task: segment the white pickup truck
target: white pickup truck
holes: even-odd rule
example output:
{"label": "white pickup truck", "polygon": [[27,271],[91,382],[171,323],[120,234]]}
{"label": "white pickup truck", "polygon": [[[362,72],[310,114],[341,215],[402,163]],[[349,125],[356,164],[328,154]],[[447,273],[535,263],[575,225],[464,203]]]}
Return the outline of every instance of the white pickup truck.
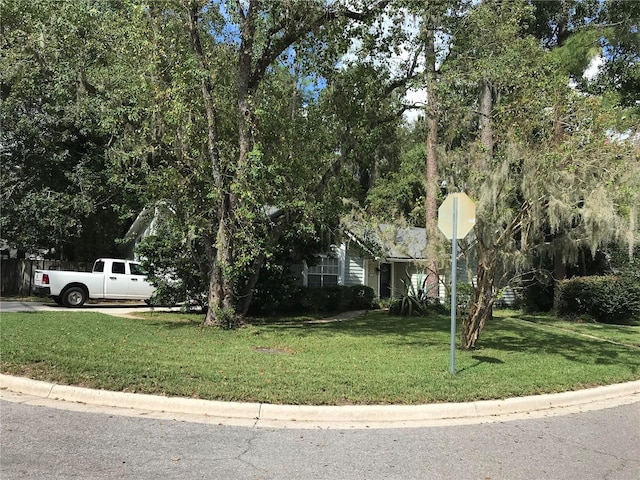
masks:
{"label": "white pickup truck", "polygon": [[81,272],[50,270],[36,270],[34,280],[33,293],[39,296],[49,296],[59,305],[70,307],[80,307],[89,299],[127,299],[148,300],[153,294],[155,289],[148,281],[145,273],[139,263],[128,260],[102,258],[96,260],[93,266],[92,272]]}

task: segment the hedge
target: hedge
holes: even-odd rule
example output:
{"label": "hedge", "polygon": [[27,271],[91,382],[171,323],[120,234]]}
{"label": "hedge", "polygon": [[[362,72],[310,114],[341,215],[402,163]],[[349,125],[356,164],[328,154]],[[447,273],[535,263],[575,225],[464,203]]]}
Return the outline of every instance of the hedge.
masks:
{"label": "hedge", "polygon": [[286,289],[282,284],[271,289],[262,289],[256,292],[249,314],[258,315],[321,313],[331,313],[350,310],[366,310],[378,308],[374,291],[371,287],[363,286],[335,286],[319,288],[311,288],[294,285],[286,285]]}
{"label": "hedge", "polygon": [[640,281],[629,276],[611,276],[576,277],[558,282],[555,292],[554,308],[558,314],[571,316],[588,314],[593,317],[596,321],[604,323],[621,324],[640,319]]}

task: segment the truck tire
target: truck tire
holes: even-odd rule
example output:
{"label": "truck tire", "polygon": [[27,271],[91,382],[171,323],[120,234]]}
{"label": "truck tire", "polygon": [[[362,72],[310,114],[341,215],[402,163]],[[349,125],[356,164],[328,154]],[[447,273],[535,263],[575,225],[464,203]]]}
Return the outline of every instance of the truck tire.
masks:
{"label": "truck tire", "polygon": [[64,304],[62,298],[59,296],[53,296],[52,298],[56,304],[60,306],[64,306]]}
{"label": "truck tire", "polygon": [[87,299],[87,294],[83,288],[79,287],[71,287],[63,292],[62,298],[63,304],[67,307],[75,308],[80,307],[84,304]]}

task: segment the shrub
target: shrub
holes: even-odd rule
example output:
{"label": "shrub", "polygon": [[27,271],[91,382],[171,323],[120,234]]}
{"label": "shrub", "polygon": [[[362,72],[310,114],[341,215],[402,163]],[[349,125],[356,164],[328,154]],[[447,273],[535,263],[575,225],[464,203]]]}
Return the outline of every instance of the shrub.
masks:
{"label": "shrub", "polygon": [[256,290],[250,310],[250,314],[257,315],[319,313],[331,313],[349,310],[364,310],[377,308],[374,289],[366,286],[335,286],[319,288],[301,287],[282,277],[282,281],[267,285],[263,283],[260,288]]}
{"label": "shrub", "polygon": [[302,294],[302,305],[306,312],[329,313],[340,310],[343,303],[343,287],[337,286],[330,286],[332,287],[310,288],[304,288]]}
{"label": "shrub", "polygon": [[330,313],[340,311],[370,309],[376,308],[375,301],[375,293],[372,288],[365,286],[331,286],[333,287],[313,288],[304,288],[302,295],[302,305],[307,312],[322,313]]}
{"label": "shrub", "polygon": [[[456,298],[457,312],[463,314],[468,313],[470,309],[473,302],[473,298],[474,292],[473,285],[467,282],[457,282],[456,287]],[[447,305],[450,310],[451,300],[451,291],[449,291],[447,295]]]}
{"label": "shrub", "polygon": [[530,312],[550,312],[554,307],[554,281],[551,275],[542,270],[538,270],[523,275],[520,280],[522,288],[522,306],[525,311]]}
{"label": "shrub", "polygon": [[431,297],[429,294],[437,288],[437,286],[427,287],[427,278],[426,274],[418,274],[415,283],[410,275],[407,274],[406,279],[401,280],[404,285],[404,292],[400,297],[392,300],[389,306],[389,313],[393,315],[412,316],[423,316],[435,311],[441,312],[443,308],[438,297]]}
{"label": "shrub", "polygon": [[265,269],[256,286],[249,310],[250,315],[296,314],[304,311],[303,302],[302,302],[304,287],[298,284],[297,279],[289,273],[286,269],[274,270]]}
{"label": "shrub", "polygon": [[587,314],[592,316],[597,322],[619,324],[640,318],[640,282],[632,276],[605,276],[577,277],[559,282],[556,289],[555,302],[555,309],[559,315],[574,315]]}
{"label": "shrub", "polygon": [[349,294],[349,308],[355,310],[364,310],[376,308],[376,300],[375,291],[370,287],[361,285],[348,287]]}

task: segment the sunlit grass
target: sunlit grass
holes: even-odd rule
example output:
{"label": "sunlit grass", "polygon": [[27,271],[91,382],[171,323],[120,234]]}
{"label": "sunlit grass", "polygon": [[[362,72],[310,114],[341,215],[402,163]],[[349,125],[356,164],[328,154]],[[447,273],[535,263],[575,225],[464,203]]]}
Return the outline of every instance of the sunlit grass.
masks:
{"label": "sunlit grass", "polygon": [[307,323],[304,319],[262,322],[231,331],[200,327],[201,315],[155,313],[140,319],[118,318],[91,312],[63,312],[3,313],[0,322],[1,366],[3,373],[28,376],[32,378],[104,389],[225,400],[299,404],[409,404],[486,399],[570,390],[590,386],[640,379],[640,327],[590,326],[589,336],[573,333],[574,324],[561,329],[548,318],[514,318],[514,312],[502,312],[483,330],[479,349],[474,351],[456,351],[456,375],[449,374],[449,318],[445,316],[422,318],[403,318],[377,312],[346,321],[329,323]]}

